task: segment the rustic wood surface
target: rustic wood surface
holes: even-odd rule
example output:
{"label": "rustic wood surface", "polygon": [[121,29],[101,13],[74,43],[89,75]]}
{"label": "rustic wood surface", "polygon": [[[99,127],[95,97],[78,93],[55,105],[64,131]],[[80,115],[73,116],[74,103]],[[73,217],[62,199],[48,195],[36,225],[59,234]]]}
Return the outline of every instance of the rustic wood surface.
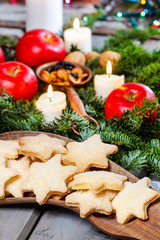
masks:
{"label": "rustic wood surface", "polygon": [[[67,207],[63,200],[53,200],[51,197],[47,202],[48,205],[54,205],[52,208],[46,205],[38,206],[37,204],[33,205],[30,203],[35,203],[35,197],[29,196],[20,199],[16,199],[11,197],[0,201],[0,205],[6,204],[0,207],[0,231],[1,235],[0,239],[4,240],[11,239],[17,239],[21,240],[26,239],[69,239],[94,239],[98,240],[107,238],[107,235],[101,233],[100,231],[118,237],[118,239],[138,239],[143,240],[158,239],[160,234],[160,201],[158,200],[149,207],[149,221],[143,221],[136,219],[124,225],[119,225],[116,221],[115,216],[107,216],[98,214],[94,214],[88,217],[88,219],[93,225],[92,225],[85,219],[81,219],[77,214],[63,208],[67,208],[76,212],[80,212],[78,208]],[[12,132],[8,133],[0,134],[0,139],[16,139],[22,136],[37,135],[39,132]],[[134,182],[138,179],[133,175],[111,161],[110,160],[109,170],[118,173],[124,174],[128,177],[130,181]],[[70,141],[69,139],[63,137],[48,133],[48,135],[64,139]],[[20,203],[27,203],[28,201],[29,205],[23,205]],[[96,230],[98,229],[92,226],[94,225],[99,228],[100,230]],[[12,204],[16,202],[16,204],[8,206],[8,204]]]}

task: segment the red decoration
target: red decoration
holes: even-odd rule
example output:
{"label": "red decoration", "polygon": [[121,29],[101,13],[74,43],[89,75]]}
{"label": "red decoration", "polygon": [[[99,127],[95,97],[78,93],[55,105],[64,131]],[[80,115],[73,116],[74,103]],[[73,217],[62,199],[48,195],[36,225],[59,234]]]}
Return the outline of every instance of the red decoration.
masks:
{"label": "red decoration", "polygon": [[10,61],[10,62],[1,63],[0,66],[0,88],[5,90],[13,96],[16,100],[21,99],[26,100],[26,99],[30,100],[36,95],[38,87],[38,82],[35,74],[31,68],[22,63],[14,61]]}
{"label": "red decoration", "polygon": [[11,0],[11,4],[16,4],[16,0]]}
{"label": "red decoration", "polygon": [[5,62],[5,59],[4,54],[1,47],[0,48],[0,63]]}
{"label": "red decoration", "polygon": [[44,63],[54,61],[61,61],[65,58],[66,54],[65,46],[63,41],[60,37],[49,31],[41,29],[37,29],[28,32],[20,39],[16,47],[16,58],[17,60],[26,64],[32,67],[36,67]]}
{"label": "red decoration", "polygon": [[[124,84],[120,87],[112,91],[110,95],[108,97],[105,104],[105,114],[107,119],[110,119],[114,117],[119,118],[120,118],[123,113],[127,111],[127,110],[132,111],[135,105],[139,105],[143,106],[144,98],[146,98],[152,101],[155,101],[155,95],[153,91],[147,86],[143,84],[137,83],[127,83],[125,84]],[[147,113],[148,117],[149,115],[148,122],[153,122],[156,120],[157,116],[157,111],[156,109],[153,113],[149,112]]]}

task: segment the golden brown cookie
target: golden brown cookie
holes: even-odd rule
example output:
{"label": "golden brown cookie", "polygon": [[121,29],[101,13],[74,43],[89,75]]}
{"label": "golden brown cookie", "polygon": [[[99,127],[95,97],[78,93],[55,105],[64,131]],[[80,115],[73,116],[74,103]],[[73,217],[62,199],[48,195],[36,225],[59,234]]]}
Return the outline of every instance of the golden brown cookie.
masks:
{"label": "golden brown cookie", "polygon": [[145,220],[148,218],[147,212],[147,208],[149,204],[159,197],[159,193],[156,191],[149,188],[150,183],[150,179],[146,177],[143,178],[135,183],[127,182],[124,183],[124,189],[120,192],[118,194],[112,202],[113,209],[117,212],[116,213],[118,223],[123,224],[128,222],[131,218],[136,217]]}
{"label": "golden brown cookie", "polygon": [[10,183],[15,179],[16,179],[17,176],[18,178],[18,172],[16,170],[9,168],[6,167],[6,163],[7,159],[6,161],[5,156],[4,154],[0,154],[0,199],[3,199],[5,196],[5,190],[6,186]]}
{"label": "golden brown cookie", "polygon": [[19,145],[17,140],[0,140],[0,155],[1,153],[5,155],[5,158],[10,159],[14,159],[18,157],[19,153]]}
{"label": "golden brown cookie", "polygon": [[58,154],[46,162],[36,162],[31,165],[27,179],[23,182],[22,186],[22,190],[25,191],[33,191],[36,196],[36,201],[40,204],[44,204],[51,195],[62,195],[68,192],[68,187],[67,189],[66,183],[75,175],[77,171],[76,167],[72,166],[62,166],[61,163],[61,156],[62,155]]}
{"label": "golden brown cookie", "polygon": [[8,193],[6,194],[10,194],[17,198],[23,197],[23,193],[21,187],[22,182],[26,179],[28,170],[30,166],[30,158],[26,156],[18,160],[8,160],[7,163],[7,167],[13,169],[17,171],[19,175],[19,177],[12,182],[7,185],[5,191]]}
{"label": "golden brown cookie", "polygon": [[19,139],[18,140],[20,147],[21,154],[38,158],[42,160],[42,161],[46,161],[51,158],[54,154],[62,153],[66,153],[67,151],[65,147],[66,143],[64,140],[61,140],[57,138],[52,138],[44,134],[40,134],[36,136],[23,137]]}
{"label": "golden brown cookie", "polygon": [[91,192],[93,191],[87,190],[89,191],[77,191],[70,194],[65,198],[65,202],[67,206],[79,207],[80,209],[80,216],[83,218],[91,214],[92,213],[96,212],[104,214],[109,215],[112,213],[112,209],[111,202],[116,195],[117,193],[116,191],[106,190],[98,194]]}
{"label": "golden brown cookie", "polygon": [[73,190],[85,190],[90,189],[92,192],[97,193],[107,189],[114,190],[122,190],[124,182],[127,181],[127,177],[123,175],[117,174],[111,172],[105,171],[90,171],[92,172],[87,172],[76,175],[70,185],[71,186]]}
{"label": "golden brown cookie", "polygon": [[97,134],[94,135],[83,142],[71,142],[67,144],[68,153],[67,154],[65,163],[67,162],[72,164],[74,163],[77,167],[78,172],[82,172],[87,171],[90,167],[107,168],[108,166],[108,159],[105,157],[118,151],[118,150],[117,146],[111,144],[107,144],[102,142],[100,136]]}

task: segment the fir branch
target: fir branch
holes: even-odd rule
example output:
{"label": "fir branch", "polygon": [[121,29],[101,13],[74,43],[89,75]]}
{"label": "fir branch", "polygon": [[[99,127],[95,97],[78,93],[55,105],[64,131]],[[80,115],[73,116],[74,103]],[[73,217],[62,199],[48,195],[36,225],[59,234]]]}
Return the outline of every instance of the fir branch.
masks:
{"label": "fir branch", "polygon": [[57,119],[54,121],[52,123],[43,125],[43,129],[42,130],[46,132],[49,132],[62,135],[63,136],[75,139],[80,141],[81,139],[81,138],[75,135],[73,131],[73,126],[79,133],[82,129],[86,129],[89,128],[89,124],[88,120],[87,120],[81,116],[78,116],[76,112],[75,112],[70,108],[66,108],[63,112],[61,119]]}
{"label": "fir branch", "polygon": [[1,93],[3,94],[0,97],[0,123],[1,127],[0,131],[3,132],[8,131],[19,130],[23,130],[38,131],[43,123],[43,117],[41,113],[35,109],[34,101],[28,102],[30,101],[21,101],[23,100],[16,101],[10,96],[5,93]]}
{"label": "fir branch", "polygon": [[100,75],[101,74],[105,74],[105,70],[102,68],[101,67],[99,64],[99,58],[95,58],[95,59],[88,61],[87,60],[86,66],[91,69],[92,69],[92,75],[95,76],[96,74]]}
{"label": "fir branch", "polygon": [[15,60],[15,49],[17,42],[18,41],[14,38],[6,36],[0,36],[0,46],[1,46],[5,56],[5,59],[6,61]]}
{"label": "fir branch", "polygon": [[137,170],[143,169],[147,166],[146,153],[144,153],[139,150],[134,150],[136,151],[132,151],[128,152],[128,154],[123,156],[120,163],[121,163],[122,167],[123,167],[129,171],[134,170],[134,171]]}
{"label": "fir branch", "polygon": [[76,51],[80,51],[80,50],[77,46],[77,45],[72,44],[70,48],[69,53]]}
{"label": "fir branch", "polygon": [[152,139],[148,145],[147,148],[148,146],[147,150],[148,150],[147,154],[148,168],[149,171],[152,172],[153,175],[160,176],[160,143],[159,139]]}

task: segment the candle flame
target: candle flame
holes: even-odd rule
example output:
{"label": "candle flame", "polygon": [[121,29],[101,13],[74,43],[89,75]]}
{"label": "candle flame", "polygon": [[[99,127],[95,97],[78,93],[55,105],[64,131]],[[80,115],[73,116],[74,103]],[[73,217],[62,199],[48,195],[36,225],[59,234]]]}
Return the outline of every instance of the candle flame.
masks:
{"label": "candle flame", "polygon": [[50,101],[52,101],[53,93],[53,89],[51,85],[49,85],[47,93],[47,95]]}
{"label": "candle flame", "polygon": [[73,24],[73,28],[75,29],[79,29],[80,25],[80,22],[78,18],[75,18]]}
{"label": "candle flame", "polygon": [[108,76],[109,74],[109,77],[112,73],[112,65],[110,59],[107,63],[106,72]]}

